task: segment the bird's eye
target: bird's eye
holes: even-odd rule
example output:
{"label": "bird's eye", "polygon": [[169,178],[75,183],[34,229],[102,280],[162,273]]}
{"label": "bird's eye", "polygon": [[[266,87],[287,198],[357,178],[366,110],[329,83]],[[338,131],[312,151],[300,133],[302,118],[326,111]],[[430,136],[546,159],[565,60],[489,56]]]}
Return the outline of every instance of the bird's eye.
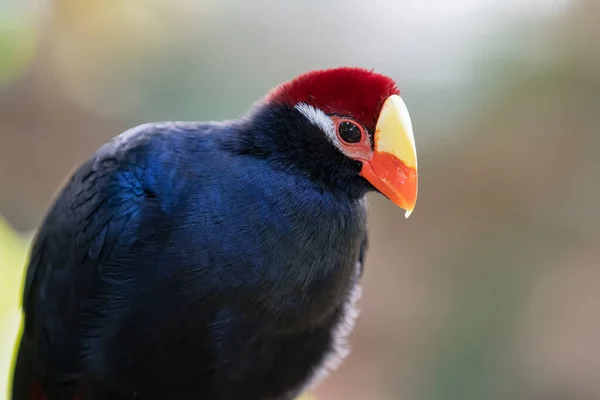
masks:
{"label": "bird's eye", "polygon": [[338,133],[341,139],[348,143],[357,143],[361,141],[361,131],[359,127],[355,123],[348,121],[342,121],[338,126]]}

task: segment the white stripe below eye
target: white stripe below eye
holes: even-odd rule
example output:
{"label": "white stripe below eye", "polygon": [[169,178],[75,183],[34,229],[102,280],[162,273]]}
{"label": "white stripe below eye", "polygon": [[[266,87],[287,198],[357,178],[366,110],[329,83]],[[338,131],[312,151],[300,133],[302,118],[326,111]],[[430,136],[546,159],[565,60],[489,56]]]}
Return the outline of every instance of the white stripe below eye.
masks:
{"label": "white stripe below eye", "polygon": [[329,141],[341,151],[343,152],[343,149],[336,134],[334,124],[330,117],[329,117],[322,111],[312,106],[305,103],[299,103],[295,105],[295,108],[307,118],[311,123],[321,129],[326,136]]}

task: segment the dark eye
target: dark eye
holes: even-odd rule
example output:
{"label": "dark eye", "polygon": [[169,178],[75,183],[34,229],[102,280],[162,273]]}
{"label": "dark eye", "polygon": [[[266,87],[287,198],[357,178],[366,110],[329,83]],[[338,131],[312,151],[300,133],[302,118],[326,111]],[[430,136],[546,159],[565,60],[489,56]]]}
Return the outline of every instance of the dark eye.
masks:
{"label": "dark eye", "polygon": [[360,142],[361,138],[361,131],[359,127],[355,124],[348,121],[344,121],[339,124],[338,129],[338,133],[341,139],[349,143],[356,143]]}

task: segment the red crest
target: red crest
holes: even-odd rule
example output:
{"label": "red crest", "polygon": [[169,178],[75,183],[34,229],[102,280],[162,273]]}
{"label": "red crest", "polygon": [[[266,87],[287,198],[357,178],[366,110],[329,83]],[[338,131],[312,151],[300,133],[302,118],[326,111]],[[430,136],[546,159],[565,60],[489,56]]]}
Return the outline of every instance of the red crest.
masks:
{"label": "red crest", "polygon": [[303,74],[288,82],[282,84],[277,87],[268,95],[266,100],[270,102],[288,104],[292,106],[298,103],[303,102],[320,109],[327,114],[332,114],[349,117],[359,122],[368,129],[374,129],[381,108],[385,100],[391,95],[400,93],[394,81],[388,77],[366,69],[346,67],[314,71]]}

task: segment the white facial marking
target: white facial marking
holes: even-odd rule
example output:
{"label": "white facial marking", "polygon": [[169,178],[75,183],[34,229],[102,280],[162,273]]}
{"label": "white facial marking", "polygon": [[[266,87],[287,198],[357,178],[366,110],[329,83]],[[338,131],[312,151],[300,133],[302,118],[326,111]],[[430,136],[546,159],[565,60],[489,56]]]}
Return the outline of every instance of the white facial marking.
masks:
{"label": "white facial marking", "polygon": [[321,129],[324,133],[329,141],[341,151],[343,152],[343,149],[340,143],[336,133],[334,124],[330,117],[329,117],[322,111],[312,106],[305,103],[299,103],[295,105],[295,108],[307,118],[311,123]]}

